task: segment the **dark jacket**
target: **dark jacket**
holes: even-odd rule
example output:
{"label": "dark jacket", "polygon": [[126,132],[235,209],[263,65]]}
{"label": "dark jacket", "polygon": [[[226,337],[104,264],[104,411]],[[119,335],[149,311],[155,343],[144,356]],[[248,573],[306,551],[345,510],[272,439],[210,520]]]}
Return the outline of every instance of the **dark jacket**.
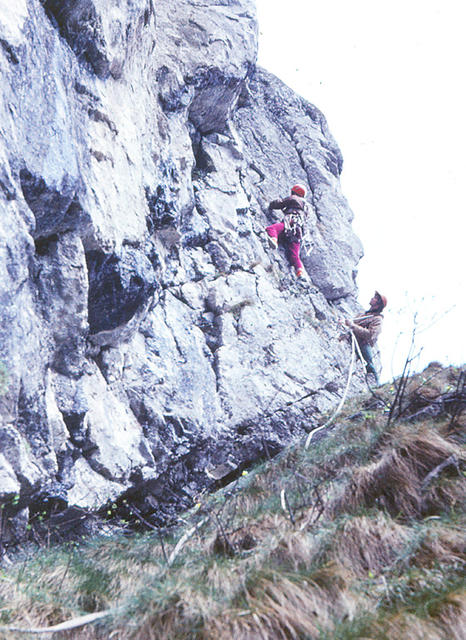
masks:
{"label": "dark jacket", "polygon": [[284,219],[286,236],[293,241],[297,241],[301,240],[304,234],[304,226],[308,211],[306,201],[302,198],[294,194],[293,194],[282,199],[278,199],[271,202],[269,206],[270,209],[282,209],[285,215]]}
{"label": "dark jacket", "polygon": [[270,209],[283,209],[285,214],[296,212],[297,213],[302,212],[306,212],[306,204],[305,199],[293,194],[283,199],[278,199],[271,202],[269,206]]}

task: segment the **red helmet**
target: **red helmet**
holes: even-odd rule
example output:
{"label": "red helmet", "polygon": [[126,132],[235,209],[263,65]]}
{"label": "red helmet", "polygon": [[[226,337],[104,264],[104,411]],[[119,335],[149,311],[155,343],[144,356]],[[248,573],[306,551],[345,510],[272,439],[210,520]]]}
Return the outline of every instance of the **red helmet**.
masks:
{"label": "red helmet", "polygon": [[383,295],[381,294],[377,291],[375,291],[375,294],[379,299],[381,303],[381,309],[384,309],[387,305],[387,298]]}
{"label": "red helmet", "polygon": [[292,187],[291,192],[291,193],[296,195],[300,197],[305,197],[306,193],[306,189],[303,185],[297,184]]}

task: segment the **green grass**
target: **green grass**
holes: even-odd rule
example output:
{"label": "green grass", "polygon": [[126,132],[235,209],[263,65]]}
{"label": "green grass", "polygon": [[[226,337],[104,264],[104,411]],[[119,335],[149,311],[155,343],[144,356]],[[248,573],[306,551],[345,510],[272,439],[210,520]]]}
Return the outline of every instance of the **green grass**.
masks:
{"label": "green grass", "polygon": [[[65,637],[89,640],[111,637],[115,640],[221,640],[260,638],[343,640],[351,638],[392,639],[397,638],[459,640],[466,614],[464,480],[465,453],[460,438],[462,415],[452,427],[449,414],[412,422],[394,421],[388,429],[386,411],[371,407],[371,398],[349,401],[329,435],[304,450],[303,443],[260,465],[233,484],[211,496],[202,496],[199,505],[182,516],[186,524],[163,541],[168,557],[185,531],[205,518],[198,530],[188,539],[171,566],[167,566],[159,537],[154,533],[98,538],[76,546],[42,550],[29,560],[0,573],[0,615],[3,624],[46,626],[86,613],[108,609],[114,614],[97,625],[71,631]],[[460,372],[450,369],[440,371],[436,377],[415,378],[409,383],[417,403],[418,386],[432,394],[449,392]],[[454,450],[460,472],[448,468],[422,489],[422,480],[435,465]],[[394,393],[388,386],[380,392],[388,405]],[[0,632],[0,637],[10,640],[19,636]]]}

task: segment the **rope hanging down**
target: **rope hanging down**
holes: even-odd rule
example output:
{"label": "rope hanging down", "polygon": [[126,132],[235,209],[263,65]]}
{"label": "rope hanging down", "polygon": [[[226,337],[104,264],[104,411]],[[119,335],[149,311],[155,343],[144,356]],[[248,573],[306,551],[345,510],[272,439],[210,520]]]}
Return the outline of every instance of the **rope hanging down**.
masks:
{"label": "rope hanging down", "polygon": [[307,437],[305,445],[305,450],[307,450],[310,445],[312,439],[315,434],[330,425],[339,413],[346,399],[354,367],[356,348],[358,351],[358,355],[362,360],[362,355],[358,344],[353,332],[351,330],[351,338],[352,346],[351,359],[346,386],[341,399],[333,415],[322,425],[310,431]]}

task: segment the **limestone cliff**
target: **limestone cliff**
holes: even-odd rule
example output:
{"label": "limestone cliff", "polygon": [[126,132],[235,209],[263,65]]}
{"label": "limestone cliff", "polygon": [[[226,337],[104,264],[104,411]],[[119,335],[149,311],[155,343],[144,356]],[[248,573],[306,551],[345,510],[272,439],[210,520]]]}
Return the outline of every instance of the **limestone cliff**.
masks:
{"label": "limestone cliff", "polygon": [[[253,0],[14,0],[0,0],[0,55],[2,94],[0,100],[0,356],[3,378],[0,400],[0,501],[19,495],[15,507],[25,520],[30,502],[96,508],[130,490],[140,492],[160,514],[171,495],[188,504],[199,489],[211,482],[204,469],[227,461],[234,468],[276,451],[305,432],[341,396],[349,357],[349,345],[337,341],[337,309],[355,310],[355,275],[362,248],[351,230],[352,214],[340,189],[341,154],[321,113],[256,64],[257,26]],[[313,250],[303,259],[312,283],[296,284],[282,248],[271,254],[264,235],[270,199],[285,195],[293,182],[307,183],[314,212],[311,221]]]}

